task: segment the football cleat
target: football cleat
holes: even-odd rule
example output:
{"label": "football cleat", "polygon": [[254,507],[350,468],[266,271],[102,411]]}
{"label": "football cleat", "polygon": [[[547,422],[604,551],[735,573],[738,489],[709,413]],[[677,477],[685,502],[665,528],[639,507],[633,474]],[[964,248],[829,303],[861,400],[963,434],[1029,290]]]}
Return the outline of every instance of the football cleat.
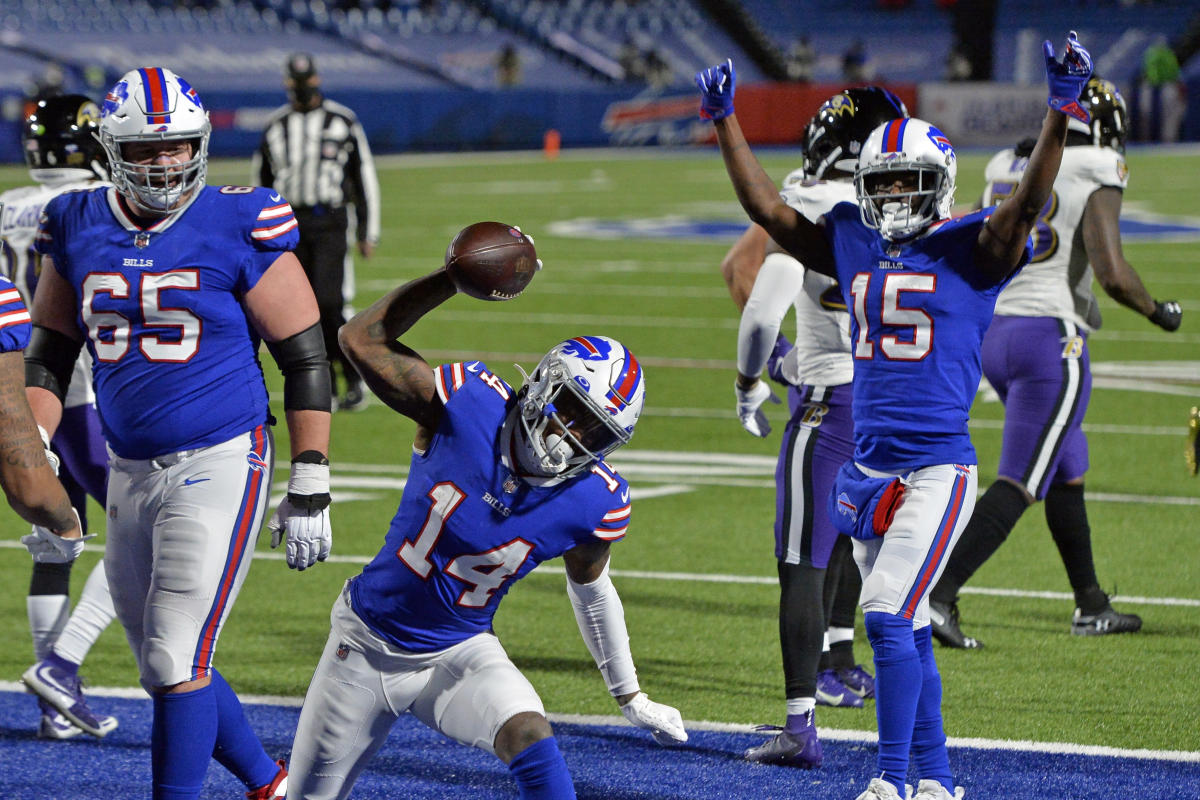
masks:
{"label": "football cleat", "polygon": [[874,698],[874,691],[875,683],[873,677],[865,670],[861,664],[857,664],[852,668],[840,668],[835,671],[837,679],[848,689],[861,698],[866,699]]}
{"label": "football cleat", "polygon": [[912,796],[911,786],[905,785],[905,794],[902,799],[896,789],[891,783],[880,778],[873,778],[864,792],[858,796],[855,800],[909,800]]}
{"label": "football cleat", "polygon": [[279,771],[270,783],[246,794],[247,800],[286,800],[288,776],[284,760],[275,761]]}
{"label": "football cleat", "polygon": [[1191,407],[1188,426],[1188,444],[1185,454],[1187,465],[1192,476],[1196,476],[1200,470],[1200,407]]}
{"label": "football cleat", "polygon": [[60,740],[70,739],[83,734],[83,731],[46,702],[39,697],[38,703],[40,710],[40,719],[37,737],[41,739]]}
{"label": "football cleat", "polygon": [[959,624],[959,613],[956,602],[948,604],[931,599],[929,603],[929,613],[933,636],[944,646],[959,649],[979,649],[983,647],[983,643],[973,637],[966,636],[962,631]]}
{"label": "football cleat", "polygon": [[933,780],[920,780],[917,789],[917,793],[913,795],[912,800],[960,800],[964,797],[965,791],[963,787],[956,785],[953,796],[940,782]]}
{"label": "football cleat", "polygon": [[338,404],[338,410],[347,411],[358,411],[366,408],[368,404],[368,400],[363,391],[361,385],[353,385],[348,388],[345,394]]}
{"label": "football cleat", "polygon": [[1083,636],[1093,636],[1122,633],[1130,633],[1139,631],[1143,623],[1139,616],[1131,614],[1123,614],[1116,611],[1108,604],[1105,609],[1094,615],[1083,615],[1080,608],[1075,608],[1070,630],[1071,634]]}
{"label": "football cleat", "polygon": [[815,698],[818,705],[836,707],[863,708],[863,697],[843,684],[834,670],[823,670],[818,673],[815,694]]}
{"label": "football cleat", "polygon": [[82,693],[82,682],[79,676],[71,674],[42,660],[28,668],[21,678],[27,690],[36,695],[77,727],[101,739],[119,725],[115,717],[95,714],[89,707]]}
{"label": "football cleat", "polygon": [[762,744],[744,751],[744,758],[751,762],[808,769],[820,767],[823,760],[823,754],[814,721],[812,712],[808,712],[806,726],[798,732],[790,732],[777,726],[759,726],[758,730],[765,731],[775,730],[780,732]]}

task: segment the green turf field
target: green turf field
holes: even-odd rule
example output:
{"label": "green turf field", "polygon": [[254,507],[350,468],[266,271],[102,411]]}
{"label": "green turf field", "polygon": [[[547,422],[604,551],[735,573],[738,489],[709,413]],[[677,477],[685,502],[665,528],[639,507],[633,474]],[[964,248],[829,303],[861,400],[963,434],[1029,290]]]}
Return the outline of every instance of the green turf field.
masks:
{"label": "green turf field", "polygon": [[[728,243],[555,236],[551,223],[587,218],[634,220],[668,218],[743,219],[716,153],[571,154],[549,163],[538,155],[413,158],[381,162],[384,215],[383,243],[375,258],[358,264],[360,308],[394,285],[436,268],[453,233],[469,223],[489,218],[520,225],[535,236],[545,269],[522,298],[500,305],[456,297],[417,326],[406,341],[435,363],[477,353],[510,382],[520,382],[513,361],[530,369],[544,350],[566,336],[596,332],[618,337],[640,357],[648,380],[648,405],[630,449],[612,459],[640,494],[629,535],[613,554],[642,685],[654,698],[679,706],[686,719],[778,724],[783,711],[774,586],[772,466],[785,416],[773,408],[776,431],[766,442],[745,435],[732,412],[736,317],[717,270]],[[1086,487],[1101,585],[1131,599],[1116,604],[1145,618],[1144,631],[1133,636],[1082,638],[1066,634],[1073,603],[1062,594],[1070,589],[1038,506],[1027,512],[1008,543],[967,588],[1013,590],[1008,594],[963,596],[964,628],[987,643],[984,652],[937,651],[944,679],[946,729],[950,735],[1200,751],[1195,709],[1200,700],[1200,562],[1195,547],[1200,511],[1200,480],[1187,476],[1183,459],[1187,410],[1200,400],[1200,277],[1193,243],[1126,243],[1126,254],[1157,298],[1181,300],[1186,311],[1182,330],[1169,335],[1103,297],[1106,325],[1091,340],[1096,385],[1088,417],[1092,464]],[[302,695],[328,631],[328,612],[342,581],[375,552],[398,501],[414,425],[376,403],[361,413],[335,415],[333,446],[335,561],[298,575],[276,558],[258,560],[221,639],[216,661],[239,692]],[[499,635],[553,712],[615,713],[575,627],[560,571],[543,568],[514,588],[496,619]],[[1145,211],[1200,218],[1200,155],[1135,150],[1129,154],[1132,177],[1125,204]],[[8,510],[1,511],[0,581],[11,588],[0,597],[0,680],[16,680],[31,658],[24,606],[30,559],[16,541],[25,526]],[[101,637],[83,670],[95,686],[134,686],[137,676],[119,626]],[[980,400],[973,414],[982,488],[995,478],[1002,407]],[[964,155],[959,168],[959,201],[968,204],[978,195],[985,155]],[[866,710],[820,709],[821,726],[874,730],[871,704]],[[215,162],[209,182],[243,183],[250,172],[245,162]],[[774,152],[763,161],[778,178],[799,162],[795,154]],[[0,169],[0,190],[28,182],[23,169]],[[75,569],[76,593],[100,548],[92,548]],[[856,653],[868,665],[871,655],[860,627]],[[276,393],[282,382],[268,357],[268,379]]]}

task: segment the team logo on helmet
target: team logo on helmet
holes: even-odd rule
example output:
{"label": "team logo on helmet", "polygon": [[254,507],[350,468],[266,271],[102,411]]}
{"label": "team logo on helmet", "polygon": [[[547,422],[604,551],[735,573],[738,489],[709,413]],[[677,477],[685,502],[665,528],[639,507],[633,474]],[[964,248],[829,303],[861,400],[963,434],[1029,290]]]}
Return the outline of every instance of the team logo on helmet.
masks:
{"label": "team logo on helmet", "polygon": [[824,108],[830,113],[837,116],[846,115],[854,115],[856,110],[853,100],[846,94],[842,93],[834,96],[827,101]]}
{"label": "team logo on helmet", "polygon": [[177,76],[176,78],[183,95],[189,100],[198,108],[203,110],[204,106],[196,90],[187,82],[182,78]]}
{"label": "team logo on helmet", "polygon": [[610,344],[603,339],[590,336],[577,337],[563,343],[562,353],[588,361],[601,361],[607,359],[612,349]]}
{"label": "team logo on helmet", "polygon": [[942,152],[952,157],[954,156],[953,147],[949,139],[936,127],[930,126],[927,132],[928,139]]}
{"label": "team logo on helmet", "polygon": [[95,103],[90,102],[81,105],[76,116],[76,126],[86,126],[90,124],[98,125],[100,120],[100,113],[98,108]]}
{"label": "team logo on helmet", "polygon": [[123,80],[113,86],[106,95],[103,104],[101,112],[102,118],[116,112],[119,107],[128,100],[128,85],[127,81]]}

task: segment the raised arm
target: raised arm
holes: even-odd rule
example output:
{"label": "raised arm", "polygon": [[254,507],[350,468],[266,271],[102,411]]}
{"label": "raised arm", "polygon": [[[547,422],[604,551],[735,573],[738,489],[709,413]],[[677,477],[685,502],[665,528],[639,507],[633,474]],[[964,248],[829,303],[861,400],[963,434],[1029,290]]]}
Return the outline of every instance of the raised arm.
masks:
{"label": "raised arm", "polygon": [[1021,180],[1014,192],[997,207],[981,230],[976,249],[976,264],[979,270],[996,282],[1002,281],[1021,264],[1027,239],[1049,196],[1060,165],[1066,139],[1068,114],[1086,122],[1089,118],[1088,112],[1078,103],[1078,97],[1091,75],[1092,61],[1089,53],[1080,45],[1073,30],[1068,37],[1062,63],[1056,60],[1051,42],[1044,42],[1047,79],[1049,87],[1048,110],[1039,136]]}
{"label": "raised arm", "polygon": [[435,392],[433,369],[417,352],[396,340],[424,315],[454,295],[456,289],[444,267],[394,289],[346,323],[339,331],[339,342],[343,351],[356,367],[369,387],[385,404],[418,423],[414,447],[421,451],[427,447],[441,418],[443,407]]}
{"label": "raised arm", "polygon": [[1117,187],[1107,186],[1097,190],[1089,197],[1082,220],[1082,237],[1087,256],[1104,291],[1117,302],[1147,317],[1150,321],[1168,331],[1175,331],[1180,325],[1182,313],[1178,303],[1173,301],[1158,302],[1153,299],[1135,270],[1124,257],[1119,230],[1119,215],[1123,194]]}
{"label": "raised arm", "polygon": [[701,116],[713,120],[724,162],[739,201],[752,221],[764,228],[770,237],[809,268],[830,276],[835,276],[832,253],[821,227],[809,221],[781,200],[775,184],[761,167],[745,139],[733,110],[733,100],[736,77],[732,62],[728,60],[723,64],[712,67],[697,74],[696,81],[702,92]]}

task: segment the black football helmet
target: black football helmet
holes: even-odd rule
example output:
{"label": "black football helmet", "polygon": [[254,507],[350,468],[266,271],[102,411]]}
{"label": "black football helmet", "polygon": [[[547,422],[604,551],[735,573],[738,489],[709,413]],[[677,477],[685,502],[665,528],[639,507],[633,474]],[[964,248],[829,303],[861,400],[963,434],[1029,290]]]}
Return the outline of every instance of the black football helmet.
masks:
{"label": "black football helmet", "polygon": [[1114,83],[1094,75],[1086,84],[1080,95],[1080,103],[1091,112],[1091,123],[1083,123],[1072,118],[1068,118],[1069,130],[1089,135],[1092,145],[1114,149],[1120,153],[1124,153],[1128,126],[1128,113],[1125,101]]}
{"label": "black football helmet", "polygon": [[904,104],[895,94],[882,87],[868,86],[846,89],[824,102],[807,125],[802,144],[804,151],[803,169],[811,178],[822,178],[827,170],[833,167],[852,174],[856,167],[861,144],[876,127],[885,122],[910,116]]}
{"label": "black football helmet", "polygon": [[107,179],[106,156],[97,136],[101,114],[97,105],[85,96],[72,94],[50,97],[38,101],[26,119],[22,131],[22,143],[27,165],[34,180],[42,183],[95,178]]}

